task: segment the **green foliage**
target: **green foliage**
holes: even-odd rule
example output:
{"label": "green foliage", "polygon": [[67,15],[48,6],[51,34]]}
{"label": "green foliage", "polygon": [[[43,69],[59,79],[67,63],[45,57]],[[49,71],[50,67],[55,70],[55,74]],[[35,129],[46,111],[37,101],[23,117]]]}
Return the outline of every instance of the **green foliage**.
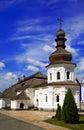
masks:
{"label": "green foliage", "polygon": [[56,114],[55,118],[56,117],[58,120],[61,120],[61,107],[58,103]]}
{"label": "green foliage", "polygon": [[[84,115],[82,115],[81,117],[80,115],[79,123],[75,124],[76,125],[72,124],[66,123],[64,121],[56,119],[57,118],[49,119],[45,120],[45,122],[53,124],[57,126],[57,125],[60,126],[68,128],[75,130],[84,130]],[[64,129],[64,128],[63,127],[63,129]]]}
{"label": "green foliage", "polygon": [[79,117],[77,108],[74,98],[72,94],[71,89],[68,89],[67,93],[66,93],[63,106],[62,111],[62,118],[64,121],[64,122],[68,123],[75,124],[79,122]]}

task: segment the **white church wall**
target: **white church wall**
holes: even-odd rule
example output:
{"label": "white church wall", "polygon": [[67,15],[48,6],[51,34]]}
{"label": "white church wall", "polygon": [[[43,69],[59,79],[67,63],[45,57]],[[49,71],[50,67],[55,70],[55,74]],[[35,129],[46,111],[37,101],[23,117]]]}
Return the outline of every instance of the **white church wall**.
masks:
{"label": "white church wall", "polygon": [[[44,109],[53,110],[57,109],[57,107],[58,103],[61,107],[63,104],[63,103],[66,91],[65,87],[57,88],[56,88],[52,86],[47,86],[47,87],[42,89],[42,88],[35,90],[35,101],[34,99],[35,106],[39,108],[40,109]],[[59,96],[59,100],[58,102],[56,98],[57,98],[58,95]],[[38,99],[38,104],[37,102]]]}
{"label": "white church wall", "polygon": [[84,86],[82,86],[81,89],[81,100],[84,101]]}
{"label": "white church wall", "polygon": [[5,101],[2,99],[0,99],[0,109],[5,108]]}
{"label": "white church wall", "polygon": [[[62,64],[57,65],[58,64],[52,65],[46,68],[48,69],[47,73],[48,79],[48,83],[54,82],[67,81],[74,81],[74,65],[69,64],[71,65],[64,64],[60,65]],[[57,79],[57,72],[60,72],[60,79]],[[69,75],[69,79],[67,79],[67,72],[71,73]]]}
{"label": "white church wall", "polygon": [[80,107],[80,101],[79,90],[74,90],[74,91],[73,95],[75,99],[75,103],[76,103],[78,110]]}
{"label": "white church wall", "polygon": [[[54,88],[54,109],[57,109],[58,103],[62,108],[64,100],[66,91],[67,91],[65,87],[63,86],[59,88]],[[59,96],[59,101],[57,101],[57,96]]]}
{"label": "white church wall", "polygon": [[[64,74],[65,70],[64,67],[57,67],[53,66],[53,67],[48,69],[48,75],[47,73],[48,77],[48,83],[55,82],[65,81],[63,80],[65,79]],[[60,79],[57,79],[57,72],[60,72],[61,76],[60,74]],[[52,78],[50,78],[50,72],[52,74]]]}
{"label": "white church wall", "polygon": [[12,100],[11,103],[11,109],[21,109],[20,106],[21,103],[25,104],[24,105],[23,109],[28,109],[31,105],[30,101],[26,100]]}
{"label": "white church wall", "polygon": [[11,100],[11,109],[17,109],[17,101],[15,100]]}
{"label": "white church wall", "polygon": [[[66,66],[65,64],[65,81],[74,81],[74,65],[70,65]],[[67,79],[67,72],[70,72],[69,79]]]}
{"label": "white church wall", "polygon": [[[34,102],[35,106],[39,108],[40,109],[52,109],[52,88],[48,87],[44,88],[42,90],[42,88],[35,90],[35,98]],[[37,102],[38,102],[38,103],[37,104]]]}
{"label": "white church wall", "polygon": [[84,82],[81,87],[81,110],[83,110],[84,112]]}
{"label": "white church wall", "polygon": [[[39,108],[40,109],[56,110],[57,108],[58,103],[62,108],[64,100],[65,96],[66,93],[68,88],[67,88],[64,86],[58,87],[58,88],[54,86],[47,86],[44,88],[39,88],[35,90],[35,97],[34,102],[35,106]],[[78,109],[79,107],[79,91],[78,90],[74,90],[73,88],[72,93],[73,91],[73,95],[75,99],[75,103],[76,102]],[[59,99],[57,99],[58,96]],[[47,95],[47,100],[46,98]]]}
{"label": "white church wall", "polygon": [[27,95],[30,99],[31,105],[35,103],[34,102],[35,90],[33,88],[29,88],[25,90],[25,91]]}

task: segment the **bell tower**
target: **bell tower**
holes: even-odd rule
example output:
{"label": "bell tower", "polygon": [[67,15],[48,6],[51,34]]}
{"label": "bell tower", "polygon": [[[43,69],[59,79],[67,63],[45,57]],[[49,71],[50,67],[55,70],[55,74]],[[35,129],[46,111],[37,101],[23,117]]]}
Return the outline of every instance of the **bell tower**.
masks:
{"label": "bell tower", "polygon": [[65,37],[65,33],[63,29],[62,30],[61,26],[60,24],[60,29],[57,31],[56,36],[55,43],[56,41],[56,49],[49,57],[50,64],[47,66],[47,73],[48,79],[48,83],[55,82],[63,82],[74,81],[74,70],[76,66],[76,64],[74,63],[72,63],[72,54],[66,50],[66,46],[65,43],[67,39]]}

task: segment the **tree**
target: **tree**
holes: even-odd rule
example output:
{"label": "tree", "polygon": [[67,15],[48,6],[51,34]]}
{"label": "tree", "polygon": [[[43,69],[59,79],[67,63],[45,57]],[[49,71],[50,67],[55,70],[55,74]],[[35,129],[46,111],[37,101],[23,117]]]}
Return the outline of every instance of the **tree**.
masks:
{"label": "tree", "polygon": [[55,118],[56,117],[58,120],[61,120],[61,107],[58,103],[56,114]]}
{"label": "tree", "polygon": [[79,122],[79,117],[77,108],[74,97],[73,96],[70,88],[69,88],[65,96],[64,103],[62,109],[62,118],[64,121],[64,122],[68,123],[75,124]]}

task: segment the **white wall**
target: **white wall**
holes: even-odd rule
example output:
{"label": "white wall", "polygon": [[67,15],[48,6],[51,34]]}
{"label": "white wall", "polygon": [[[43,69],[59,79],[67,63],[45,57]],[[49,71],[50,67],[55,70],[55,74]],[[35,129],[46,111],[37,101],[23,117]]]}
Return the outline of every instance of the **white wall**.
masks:
{"label": "white wall", "polygon": [[23,103],[24,105],[24,109],[28,109],[28,108],[30,105],[31,107],[30,102],[29,100],[15,100],[11,101],[11,109],[20,109],[20,104]]}
{"label": "white wall", "polygon": [[82,99],[80,100],[84,101],[84,86],[82,86],[81,89],[81,97]]}
{"label": "white wall", "polygon": [[[40,109],[46,109],[50,110],[48,109],[52,110],[55,109],[53,110],[57,109],[57,107],[58,103],[62,108],[64,100],[66,92],[67,92],[67,89],[63,86],[56,88],[54,87],[56,86],[47,86],[44,88],[40,88],[36,90],[35,91],[35,97],[34,102],[35,106],[36,106]],[[75,90],[73,94],[75,99],[75,101],[77,105],[78,109],[79,107],[79,91],[77,90]],[[59,96],[59,102],[56,101],[57,96]],[[46,101],[46,94],[48,98],[48,99],[47,103]],[[38,98],[38,107],[36,101]]]}
{"label": "white wall", "polygon": [[25,91],[27,95],[30,99],[30,103],[31,105],[34,104],[34,100],[35,92],[34,88],[29,88],[25,90]]}
{"label": "white wall", "polygon": [[[59,88],[55,88],[51,86],[44,88],[42,90],[42,88],[35,90],[35,101],[34,99],[35,107],[37,105],[36,101],[38,98],[38,108],[41,109],[41,108],[46,109],[51,109],[49,110],[57,109],[57,104],[60,104],[62,106],[63,105],[63,101],[65,96],[66,90],[64,87]],[[59,95],[59,102],[56,101],[56,96]],[[46,103],[46,95],[48,99]]]}
{"label": "white wall", "polygon": [[17,101],[16,100],[12,101],[11,99],[11,109],[17,109]]}
{"label": "white wall", "polygon": [[2,99],[0,99],[0,109],[4,108],[5,106],[5,101]]}
{"label": "white wall", "polygon": [[[55,65],[51,65],[48,67],[46,68],[48,69],[47,73],[48,79],[48,83],[54,82],[67,81],[74,81],[74,66],[75,65],[71,64],[66,65],[68,64],[63,64],[59,65],[61,64],[57,64]],[[67,79],[66,77],[66,73],[69,72],[70,72],[70,79]],[[57,72],[60,72],[60,78],[58,81],[57,76]],[[52,81],[50,78],[50,72],[52,75]]]}

